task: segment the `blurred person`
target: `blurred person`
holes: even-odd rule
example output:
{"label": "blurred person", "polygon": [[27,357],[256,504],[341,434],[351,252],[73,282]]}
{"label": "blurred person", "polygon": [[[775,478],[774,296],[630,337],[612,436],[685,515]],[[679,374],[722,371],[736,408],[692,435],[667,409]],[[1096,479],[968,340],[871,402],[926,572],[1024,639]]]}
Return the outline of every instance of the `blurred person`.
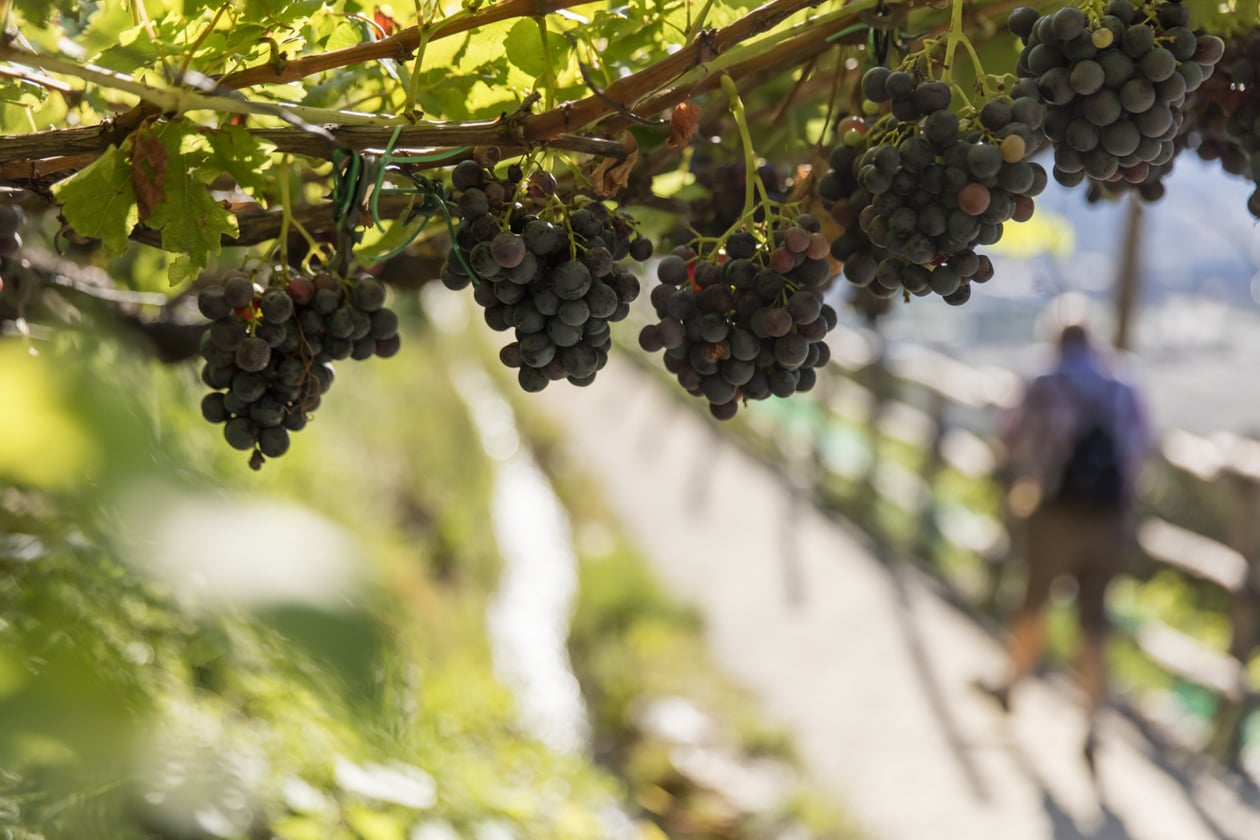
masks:
{"label": "blurred person", "polygon": [[1116,375],[1094,348],[1085,327],[1071,323],[1059,335],[1057,360],[1051,369],[1033,380],[1001,429],[1011,481],[1007,504],[1021,534],[1028,575],[1023,602],[1010,621],[1007,648],[1009,674],[1002,683],[980,683],[983,690],[1009,710],[1012,688],[1037,667],[1044,649],[1046,606],[1055,580],[1069,575],[1076,581],[1078,615],[1083,641],[1078,672],[1086,703],[1087,731],[1083,751],[1092,771],[1094,761],[1096,717],[1106,700],[1108,683],[1104,649],[1109,625],[1105,604],[1107,586],[1124,565],[1138,472],[1151,439],[1146,414],[1136,389]]}

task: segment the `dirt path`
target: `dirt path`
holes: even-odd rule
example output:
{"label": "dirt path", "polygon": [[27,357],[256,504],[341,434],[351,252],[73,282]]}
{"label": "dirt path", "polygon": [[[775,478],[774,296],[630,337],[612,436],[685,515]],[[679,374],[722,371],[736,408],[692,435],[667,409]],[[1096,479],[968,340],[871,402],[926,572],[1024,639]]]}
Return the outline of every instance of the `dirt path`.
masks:
{"label": "dirt path", "polygon": [[789,729],[815,783],[837,795],[874,839],[885,840],[1027,840],[1081,838],[1151,840],[1260,839],[1260,813],[1215,779],[1178,774],[1118,715],[1105,719],[1098,761],[1100,788],[1092,787],[1079,754],[1084,722],[1069,690],[1037,681],[1023,688],[1012,716],[1005,717],[969,687],[975,676],[1000,673],[1001,652],[991,637],[935,594],[929,581],[910,567],[882,559],[862,535],[795,501],[783,479],[719,436],[708,423],[627,363],[615,359],[589,389],[552,387],[538,397],[566,429],[573,455],[600,479],[605,494],[664,582],[704,612],[711,650],[725,669],[761,699],[767,711]]}

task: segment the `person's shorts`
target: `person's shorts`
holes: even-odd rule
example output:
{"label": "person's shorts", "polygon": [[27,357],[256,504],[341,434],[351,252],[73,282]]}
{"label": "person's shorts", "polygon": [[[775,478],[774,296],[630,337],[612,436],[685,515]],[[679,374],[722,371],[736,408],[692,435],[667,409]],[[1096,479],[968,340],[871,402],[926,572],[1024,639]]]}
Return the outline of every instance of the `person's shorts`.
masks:
{"label": "person's shorts", "polygon": [[1104,598],[1110,581],[1123,567],[1127,544],[1124,513],[1120,512],[1090,512],[1067,508],[1050,503],[1033,512],[1025,522],[1024,545],[1028,568],[1028,577],[1024,603],[1024,609],[1041,608],[1047,603],[1054,581],[1066,575],[1074,578],[1078,587],[1078,607],[1081,626],[1086,632],[1103,632],[1109,627]]}

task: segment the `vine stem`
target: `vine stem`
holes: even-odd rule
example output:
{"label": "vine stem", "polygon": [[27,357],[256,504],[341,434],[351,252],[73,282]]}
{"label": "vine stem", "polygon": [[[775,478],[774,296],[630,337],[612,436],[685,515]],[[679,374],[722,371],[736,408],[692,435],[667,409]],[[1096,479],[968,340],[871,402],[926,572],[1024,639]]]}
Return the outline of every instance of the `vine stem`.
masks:
{"label": "vine stem", "polygon": [[190,111],[207,110],[234,114],[272,116],[293,124],[305,123],[380,126],[393,126],[401,123],[400,118],[386,115],[362,114],[337,110],[287,104],[282,106],[248,99],[239,94],[226,95],[202,92],[188,87],[155,88],[123,75],[89,67],[54,56],[20,52],[9,47],[0,47],[0,59],[11,61],[15,64],[64,75],[133,95],[157,109],[159,113],[184,113]]}

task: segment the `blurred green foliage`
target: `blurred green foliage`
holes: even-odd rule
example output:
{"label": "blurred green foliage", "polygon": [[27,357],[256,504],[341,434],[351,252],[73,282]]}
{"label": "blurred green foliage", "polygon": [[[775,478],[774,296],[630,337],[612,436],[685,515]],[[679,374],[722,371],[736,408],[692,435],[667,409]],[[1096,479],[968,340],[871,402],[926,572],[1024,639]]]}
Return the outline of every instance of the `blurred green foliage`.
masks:
{"label": "blurred green foliage", "polygon": [[[268,836],[300,838],[403,838],[424,823],[468,833],[495,822],[519,837],[589,838],[601,836],[601,811],[616,800],[616,784],[580,756],[555,754],[520,733],[511,696],[493,677],[483,612],[499,560],[487,520],[491,471],[431,344],[413,334],[406,350],[392,361],[362,366],[343,378],[286,457],[255,475],[197,414],[201,387],[192,368],[151,366],[106,340],[41,342],[36,356],[20,340],[0,340],[0,377],[8,397],[0,423],[0,828],[17,837]],[[133,491],[157,486],[157,498],[228,501],[252,510],[281,500],[299,504],[352,535],[352,558],[363,584],[339,606],[285,600],[206,607],[140,562],[150,526],[165,514],[160,504],[134,514]],[[276,558],[249,554],[263,543],[243,531],[234,542],[259,571]]]}

